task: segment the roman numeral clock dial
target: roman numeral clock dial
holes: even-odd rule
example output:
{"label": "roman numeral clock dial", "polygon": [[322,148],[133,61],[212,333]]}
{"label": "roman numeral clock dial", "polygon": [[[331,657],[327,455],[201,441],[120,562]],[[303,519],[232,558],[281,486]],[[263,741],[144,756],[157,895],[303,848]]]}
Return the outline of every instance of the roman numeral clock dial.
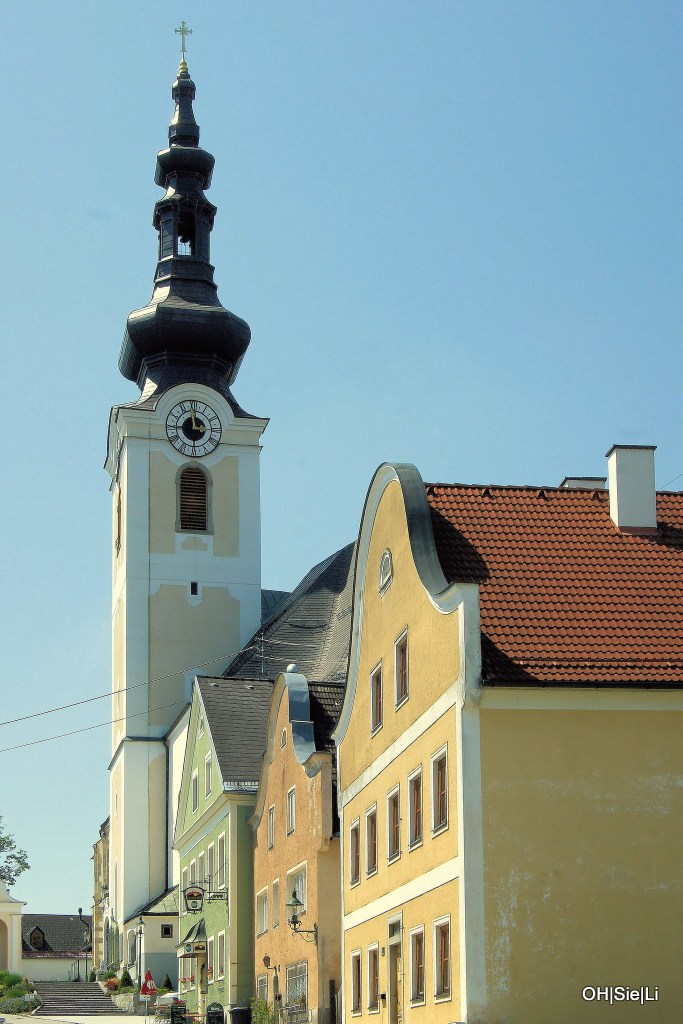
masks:
{"label": "roman numeral clock dial", "polygon": [[175,449],[185,456],[196,457],[207,455],[217,447],[221,437],[221,424],[217,413],[209,406],[198,400],[186,400],[176,404],[167,416],[166,423],[166,430],[169,441]]}

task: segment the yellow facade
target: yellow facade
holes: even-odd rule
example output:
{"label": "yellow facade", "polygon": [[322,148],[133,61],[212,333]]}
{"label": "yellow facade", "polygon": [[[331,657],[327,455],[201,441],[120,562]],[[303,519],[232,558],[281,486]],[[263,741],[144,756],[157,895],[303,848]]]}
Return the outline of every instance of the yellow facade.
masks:
{"label": "yellow facade", "polygon": [[[414,558],[401,483],[394,479],[383,489],[371,522],[367,512],[361,530],[369,535],[359,558],[354,617],[362,624],[347,694],[351,712],[338,733],[343,855],[343,901],[344,1017],[395,1024],[403,1020],[446,1022],[460,1020],[460,846],[456,693],[462,666],[460,608],[440,609],[424,587]],[[442,760],[446,767],[445,820],[438,818],[437,766]],[[407,696],[403,692],[399,646],[407,644]],[[377,721],[376,677],[380,666],[382,680],[381,723]],[[357,829],[359,876],[355,881],[353,830]],[[390,553],[391,580],[381,580],[381,568]],[[360,993],[358,989],[358,960],[360,964]],[[416,806],[415,783],[420,795]]]}

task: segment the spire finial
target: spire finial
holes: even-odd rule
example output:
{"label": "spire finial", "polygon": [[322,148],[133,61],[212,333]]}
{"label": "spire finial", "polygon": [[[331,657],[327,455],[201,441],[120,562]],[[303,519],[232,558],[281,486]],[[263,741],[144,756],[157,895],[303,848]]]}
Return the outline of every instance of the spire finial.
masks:
{"label": "spire finial", "polygon": [[192,29],[187,27],[185,20],[183,20],[180,26],[174,29],[175,33],[181,35],[181,64],[185,64],[185,46],[186,36],[192,34]]}

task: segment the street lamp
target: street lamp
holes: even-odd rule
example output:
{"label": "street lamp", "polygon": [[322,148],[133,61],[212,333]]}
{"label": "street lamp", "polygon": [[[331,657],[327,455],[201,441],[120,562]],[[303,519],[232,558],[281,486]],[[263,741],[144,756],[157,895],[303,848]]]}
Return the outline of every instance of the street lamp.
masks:
{"label": "street lamp", "polygon": [[142,917],[140,917],[138,923],[137,935],[138,939],[138,952],[137,975],[138,986],[141,980],[142,956],[142,943],[144,931],[144,922]]}
{"label": "street lamp", "polygon": [[82,907],[78,907],[78,911],[79,919],[86,929],[83,935],[83,944],[85,955],[85,979],[86,983],[88,979],[87,961],[88,957],[88,948],[90,937],[90,927],[84,919],[82,915]]}
{"label": "street lamp", "polygon": [[302,936],[311,935],[312,939],[304,939],[304,941],[313,942],[317,947],[318,937],[318,926],[315,922],[312,929],[302,929],[298,911],[305,905],[297,898],[296,889],[293,889],[292,898],[285,906],[290,912],[288,919],[288,923],[293,932]]}

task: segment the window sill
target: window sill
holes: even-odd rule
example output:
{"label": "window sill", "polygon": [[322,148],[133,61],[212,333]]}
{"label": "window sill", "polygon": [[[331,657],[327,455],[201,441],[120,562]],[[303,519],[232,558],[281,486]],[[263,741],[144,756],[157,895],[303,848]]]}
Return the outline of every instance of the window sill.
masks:
{"label": "window sill", "polygon": [[361,881],[360,876],[352,880],[350,880],[349,886],[350,888],[354,888],[358,886],[359,885]]}
{"label": "window sill", "polygon": [[441,824],[432,828],[432,836],[434,837],[448,830],[448,821]]}
{"label": "window sill", "polygon": [[387,864],[392,864],[400,860],[401,856],[401,851],[397,851],[397,852],[387,857]]}
{"label": "window sill", "polygon": [[451,995],[450,991],[442,993],[436,994],[435,993],[434,1000],[435,1003],[439,1003],[449,1001],[451,1000]]}
{"label": "window sill", "polygon": [[379,1012],[379,1004],[371,1006],[368,1006],[367,1010],[368,1014],[378,1014]]}
{"label": "window sill", "polygon": [[381,730],[383,726],[383,722],[381,722],[374,726],[371,726],[371,734],[370,732],[371,737],[373,737]]}
{"label": "window sill", "polygon": [[366,878],[368,878],[372,877],[376,875],[378,870],[377,866],[376,866],[371,869],[366,870]]}
{"label": "window sill", "polygon": [[409,844],[408,851],[409,853],[419,848],[423,845],[423,839],[424,838],[420,837]]}
{"label": "window sill", "polygon": [[267,934],[268,929],[267,928],[262,930],[255,933],[255,937],[257,938],[263,935]]}
{"label": "window sill", "polygon": [[413,998],[411,997],[410,1003],[411,1007],[421,1006],[425,1005],[425,998],[424,994],[419,995]]}
{"label": "window sill", "polygon": [[395,702],[395,710],[397,710],[407,703],[409,698],[409,694],[407,693]]}
{"label": "window sill", "polygon": [[291,828],[286,831],[286,836],[290,836],[290,835],[294,834],[295,828]]}

